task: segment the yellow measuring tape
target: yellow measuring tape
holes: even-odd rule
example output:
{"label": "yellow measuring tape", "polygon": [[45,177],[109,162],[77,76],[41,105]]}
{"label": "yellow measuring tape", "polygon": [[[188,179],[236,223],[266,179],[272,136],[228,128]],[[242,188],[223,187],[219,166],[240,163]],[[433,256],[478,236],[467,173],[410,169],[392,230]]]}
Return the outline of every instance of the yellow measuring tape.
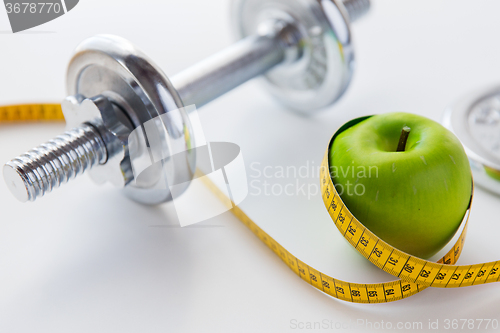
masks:
{"label": "yellow measuring tape", "polygon": [[31,121],[42,121],[65,120],[61,108],[61,104],[23,104],[19,105],[1,106],[0,109],[0,122],[8,122]]}
{"label": "yellow measuring tape", "polygon": [[[367,259],[381,269],[400,279],[392,282],[372,284],[351,283],[339,280],[322,273],[296,258],[265,232],[238,207],[234,205],[231,211],[240,220],[263,242],[283,260],[287,266],[309,284],[331,296],[343,300],[356,303],[382,303],[394,301],[409,297],[429,287],[454,288],[496,282],[500,281],[500,261],[461,266],[455,265],[461,253],[465,239],[471,207],[467,210],[464,220],[465,225],[457,241],[447,254],[436,263],[418,258],[405,253],[389,245],[371,232],[349,212],[336,190],[329,174],[328,148],[321,164],[320,178],[322,198],[330,216],[339,230],[349,243],[354,247]],[[56,104],[28,104],[0,107],[0,122],[13,121],[48,120],[64,120],[60,105]],[[207,187],[225,203],[230,199],[211,181],[204,177]]]}

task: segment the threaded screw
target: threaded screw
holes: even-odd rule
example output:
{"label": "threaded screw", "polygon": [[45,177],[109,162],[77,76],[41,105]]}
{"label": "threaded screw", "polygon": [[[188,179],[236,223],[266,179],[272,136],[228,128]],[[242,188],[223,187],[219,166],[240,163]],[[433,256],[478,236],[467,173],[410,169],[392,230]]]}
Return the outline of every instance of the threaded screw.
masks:
{"label": "threaded screw", "polygon": [[13,159],[4,166],[3,173],[8,187],[18,200],[23,202],[32,201],[77,176],[96,165],[105,163],[107,158],[107,152],[105,144],[96,128],[86,123],[69,131]]}

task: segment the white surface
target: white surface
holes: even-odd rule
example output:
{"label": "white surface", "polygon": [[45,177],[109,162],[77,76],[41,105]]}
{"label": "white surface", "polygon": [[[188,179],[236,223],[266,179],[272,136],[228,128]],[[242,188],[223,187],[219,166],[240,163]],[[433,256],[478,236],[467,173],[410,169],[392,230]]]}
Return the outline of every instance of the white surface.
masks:
{"label": "white surface", "polygon": [[[0,332],[294,332],[293,320],[300,322],[330,321],[348,326],[360,319],[375,323],[422,322],[425,332],[429,322],[438,320],[441,329],[445,319],[499,319],[500,292],[497,284],[449,290],[429,289],[406,300],[381,305],[355,305],[333,299],[310,287],[292,272],[268,249],[229,213],[188,228],[178,228],[172,204],[151,208],[129,202],[110,186],[99,187],[82,177],[34,203],[20,204],[12,197],[4,184],[0,182]],[[289,113],[261,91],[257,83],[252,82],[205,107],[200,113],[208,141],[231,141],[241,146],[250,177],[256,176],[250,165],[254,162],[272,166],[319,164],[331,134],[345,121],[361,115],[401,110],[421,114],[439,121],[445,107],[466,92],[500,80],[497,36],[500,26],[498,1],[374,0],[372,13],[353,27],[359,65],[354,82],[340,103],[323,113],[308,119]],[[60,101],[64,96],[65,68],[74,48],[83,39],[98,33],[119,34],[135,43],[171,75],[229,44],[229,0],[139,1],[112,1],[82,0],[70,13],[54,21],[20,34],[0,33],[0,104],[31,101]],[[339,235],[326,213],[319,196],[257,196],[252,194],[240,205],[263,228],[299,258],[326,274],[353,282],[376,282],[392,279],[358,255]],[[460,263],[465,264],[497,260],[500,252],[499,235],[500,198],[477,188],[468,236]],[[0,161],[4,162],[63,130],[63,125],[45,124],[0,125]],[[10,30],[4,9],[0,9],[0,32]],[[295,183],[295,179],[269,179],[270,185]],[[311,175],[298,181],[308,187],[319,182]]]}

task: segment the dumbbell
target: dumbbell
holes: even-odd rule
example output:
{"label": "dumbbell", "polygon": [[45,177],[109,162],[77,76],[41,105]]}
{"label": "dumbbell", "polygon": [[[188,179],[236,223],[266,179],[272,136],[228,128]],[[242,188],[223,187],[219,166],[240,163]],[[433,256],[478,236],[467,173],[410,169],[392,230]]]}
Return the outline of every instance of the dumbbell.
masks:
{"label": "dumbbell", "polygon": [[[353,75],[354,56],[349,23],[369,10],[370,0],[235,0],[233,4],[234,29],[238,35],[239,41],[222,51],[168,79],[158,67],[132,44],[122,38],[106,35],[89,38],[78,46],[67,70],[67,97],[61,105],[69,131],[12,160],[4,166],[3,174],[7,185],[16,198],[23,202],[32,201],[87,170],[92,179],[98,183],[111,182],[133,200],[146,204],[156,204],[172,200],[172,193],[165,185],[164,172],[169,174],[168,180],[176,183],[194,176],[196,164],[196,153],[193,149],[193,130],[185,106],[194,105],[199,108],[250,79],[262,75],[265,89],[290,108],[308,114],[334,103],[345,91]],[[183,158],[167,158],[141,175],[141,181],[135,180],[130,155],[129,137],[134,129],[149,124],[161,116],[161,123],[155,122],[160,138],[171,151],[185,151]]]}

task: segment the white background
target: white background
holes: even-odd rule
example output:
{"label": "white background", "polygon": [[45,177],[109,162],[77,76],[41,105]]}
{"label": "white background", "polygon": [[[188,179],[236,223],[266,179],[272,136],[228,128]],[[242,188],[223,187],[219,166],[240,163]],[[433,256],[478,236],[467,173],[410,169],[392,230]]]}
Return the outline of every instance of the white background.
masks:
{"label": "white background", "polygon": [[[425,331],[430,319],[443,328],[445,319],[499,319],[500,290],[496,284],[457,289],[429,289],[406,300],[381,305],[355,305],[333,299],[303,282],[230,213],[188,228],[177,227],[172,205],[146,207],[130,202],[110,186],[97,187],[85,175],[34,203],[19,204],[0,182],[0,332],[295,332],[293,322],[329,321],[347,326],[361,319],[375,323],[422,322]],[[358,61],[356,75],[346,95],[335,106],[309,119],[291,114],[261,90],[258,82],[251,82],[207,106],[200,112],[208,141],[233,141],[241,146],[250,177],[256,176],[249,166],[254,162],[272,166],[319,164],[331,134],[345,121],[363,115],[394,111],[414,112],[440,121],[445,107],[467,92],[500,81],[499,34],[500,1],[374,0],[371,13],[353,27]],[[66,65],[79,41],[99,33],[119,34],[136,44],[162,67],[170,76],[230,44],[229,0],[136,1],[82,0],[71,12],[53,21],[20,34],[11,34],[5,10],[0,8],[0,103],[60,101],[65,97],[64,81]],[[352,282],[376,282],[394,279],[363,259],[340,236],[327,215],[319,196],[258,196],[251,193],[241,206],[265,230],[302,260],[326,274]],[[499,259],[500,198],[477,188],[466,246],[459,263],[469,264]],[[0,124],[0,159],[2,163],[64,130],[63,124]],[[301,181],[314,186],[319,181],[312,176]],[[270,179],[272,183],[285,184],[296,179]]]}

